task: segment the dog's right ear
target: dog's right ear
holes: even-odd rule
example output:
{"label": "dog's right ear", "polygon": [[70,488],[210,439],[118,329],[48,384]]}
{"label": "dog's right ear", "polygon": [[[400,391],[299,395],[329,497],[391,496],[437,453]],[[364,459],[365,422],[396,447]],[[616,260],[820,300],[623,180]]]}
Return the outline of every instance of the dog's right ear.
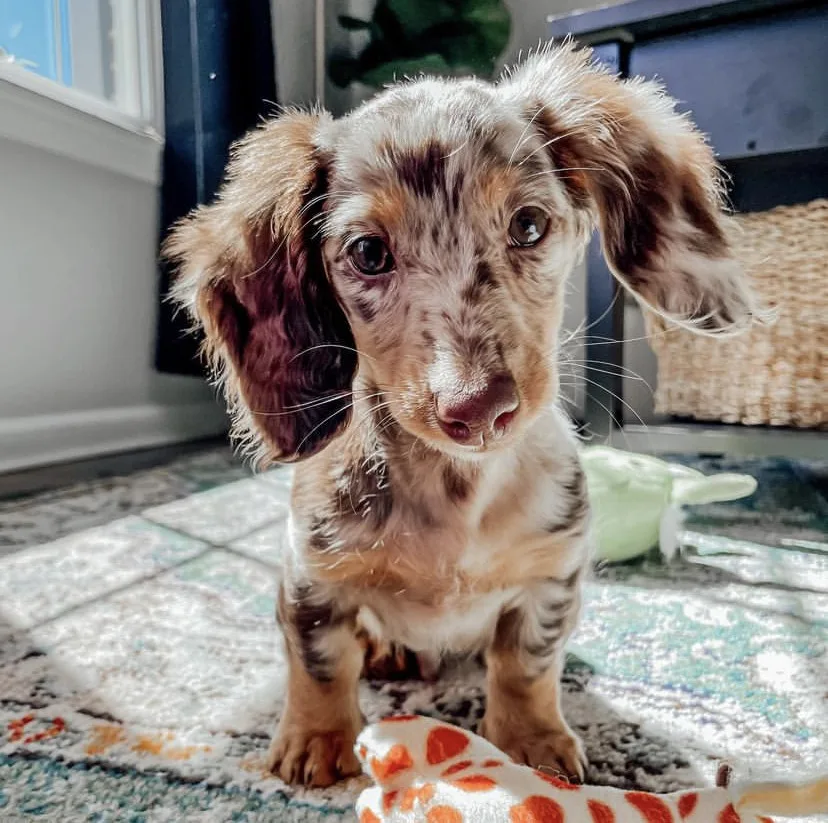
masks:
{"label": "dog's right ear", "polygon": [[259,444],[258,457],[265,462],[298,460],[316,453],[347,425],[350,418],[351,385],[357,364],[351,329],[325,273],[318,237],[318,223],[326,193],[326,170],[314,140],[325,115],[292,112],[261,125],[233,147],[226,179],[215,203],[197,209],[174,228],[164,247],[164,255],[180,266],[172,296],[205,331],[205,352],[229,402],[236,436]]}

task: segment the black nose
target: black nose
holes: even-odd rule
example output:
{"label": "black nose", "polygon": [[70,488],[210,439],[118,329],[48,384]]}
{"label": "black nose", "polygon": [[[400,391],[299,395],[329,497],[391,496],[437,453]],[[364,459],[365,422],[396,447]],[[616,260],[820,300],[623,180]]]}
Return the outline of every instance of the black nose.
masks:
{"label": "black nose", "polygon": [[508,428],[516,413],[519,405],[517,389],[513,378],[508,374],[499,374],[490,379],[486,385],[481,388],[470,389],[462,386],[456,391],[439,393],[435,399],[437,417],[442,430],[458,443],[464,443],[493,434],[501,434]]}

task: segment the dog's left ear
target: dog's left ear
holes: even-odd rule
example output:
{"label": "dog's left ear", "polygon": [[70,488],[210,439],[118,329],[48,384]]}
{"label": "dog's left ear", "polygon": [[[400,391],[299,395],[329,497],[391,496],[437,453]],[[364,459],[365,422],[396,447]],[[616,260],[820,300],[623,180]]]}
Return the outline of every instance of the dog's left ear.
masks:
{"label": "dog's left ear", "polygon": [[705,332],[721,332],[744,327],[761,314],[739,262],[734,258],[728,239],[727,218],[722,211],[720,176],[712,150],[687,118],[674,112],[674,103],[657,84],[637,79],[623,82],[595,64],[589,50],[579,50],[569,43],[540,51],[500,83],[499,92],[516,107],[548,151],[574,206],[597,216],[605,256],[615,276],[643,302],[671,320]]}

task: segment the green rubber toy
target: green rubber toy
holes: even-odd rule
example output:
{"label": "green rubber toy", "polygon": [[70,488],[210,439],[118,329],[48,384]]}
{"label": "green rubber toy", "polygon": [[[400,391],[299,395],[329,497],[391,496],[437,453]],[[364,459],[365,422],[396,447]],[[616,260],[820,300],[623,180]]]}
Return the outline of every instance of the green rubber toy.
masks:
{"label": "green rubber toy", "polygon": [[757,481],[749,475],[726,473],[708,476],[696,470],[661,460],[655,457],[627,452],[605,446],[588,446],[583,449],[582,456],[593,513],[593,530],[597,559],[612,562],[621,562],[645,554],[657,545],[668,560],[677,552],[683,506],[736,500],[750,495],[757,489]]}

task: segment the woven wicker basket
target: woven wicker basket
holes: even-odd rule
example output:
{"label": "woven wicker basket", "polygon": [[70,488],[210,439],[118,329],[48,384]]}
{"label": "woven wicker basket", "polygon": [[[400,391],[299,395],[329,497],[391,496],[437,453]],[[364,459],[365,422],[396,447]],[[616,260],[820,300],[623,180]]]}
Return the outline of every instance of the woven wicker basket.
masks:
{"label": "woven wicker basket", "polygon": [[745,334],[727,339],[703,337],[678,328],[665,329],[657,319],[649,321],[650,343],[658,358],[658,386],[655,406],[659,412],[699,419],[743,424],[825,428],[828,421],[828,209],[828,199],[736,217],[742,230],[734,232],[734,245],[764,302],[777,310],[778,321],[770,327],[753,327]]}

